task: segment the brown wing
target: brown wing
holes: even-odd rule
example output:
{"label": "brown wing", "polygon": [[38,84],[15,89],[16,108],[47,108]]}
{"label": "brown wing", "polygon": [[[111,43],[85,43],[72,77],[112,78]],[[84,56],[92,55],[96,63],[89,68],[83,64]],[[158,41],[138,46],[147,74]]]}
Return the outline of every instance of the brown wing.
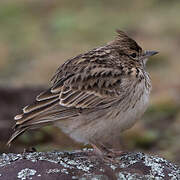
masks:
{"label": "brown wing", "polygon": [[117,66],[114,62],[113,58],[117,58],[115,53],[105,46],[101,48],[95,49],[85,54],[76,57],[65,62],[57,71],[52,80],[53,84],[51,88],[45,92],[36,97],[36,101],[32,104],[24,108],[22,114],[16,116],[15,119],[16,120],[15,131],[8,143],[9,144],[18,136],[26,130],[44,126],[50,123],[61,120],[65,120],[72,117],[77,116],[85,109],[102,108],[109,106],[116,101],[117,97],[123,95],[126,89],[126,83],[121,83],[122,79],[126,79],[128,77],[124,74],[122,74],[122,67]]}
{"label": "brown wing", "polygon": [[115,70],[111,68],[93,67],[89,66],[83,70],[81,73],[78,73],[71,77],[67,80],[64,82],[63,86],[60,86],[58,82],[51,88],[51,92],[54,93],[59,93],[59,100],[60,105],[67,107],[84,108],[94,108],[103,104],[103,105],[110,102],[115,99],[120,95],[121,91],[120,84],[122,76],[121,78],[120,76],[121,72],[119,70]]}

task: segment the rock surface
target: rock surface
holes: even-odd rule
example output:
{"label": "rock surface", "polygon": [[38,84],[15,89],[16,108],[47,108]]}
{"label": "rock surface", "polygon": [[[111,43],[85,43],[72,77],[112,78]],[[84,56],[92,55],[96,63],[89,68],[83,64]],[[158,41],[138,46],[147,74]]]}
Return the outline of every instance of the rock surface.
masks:
{"label": "rock surface", "polygon": [[88,180],[127,180],[125,179],[134,180],[140,179],[145,180],[150,180],[154,179],[159,180],[180,180],[180,167],[173,164],[160,157],[149,156],[145,154],[141,153],[125,153],[118,157],[112,162],[105,162],[101,159],[96,157],[92,155],[92,150],[86,149],[82,151],[66,152],[36,152],[20,154],[5,154],[0,155],[0,180],[26,180],[30,179],[35,180],[69,180],[73,179]]}

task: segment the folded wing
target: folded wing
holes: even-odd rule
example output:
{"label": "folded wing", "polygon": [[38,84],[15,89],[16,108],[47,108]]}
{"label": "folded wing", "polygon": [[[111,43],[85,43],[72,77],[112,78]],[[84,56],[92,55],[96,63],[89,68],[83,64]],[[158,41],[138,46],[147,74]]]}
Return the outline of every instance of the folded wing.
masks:
{"label": "folded wing", "polygon": [[18,136],[27,130],[41,127],[45,125],[51,124],[57,121],[66,120],[80,115],[83,110],[87,109],[91,109],[106,108],[112,105],[113,102],[116,102],[117,97],[123,96],[126,86],[127,85],[122,83],[126,76],[122,74],[121,69],[114,66],[107,65],[106,63],[109,57],[109,53],[105,56],[103,56],[104,60],[104,64],[95,61],[94,58],[97,58],[97,54],[94,50],[94,53],[91,53],[91,58],[87,55],[81,55],[67,61],[58,69],[53,79],[53,83],[51,88],[37,96],[36,101],[32,104],[24,108],[22,114],[15,116],[16,123],[15,126],[15,131],[8,142],[9,144]]}

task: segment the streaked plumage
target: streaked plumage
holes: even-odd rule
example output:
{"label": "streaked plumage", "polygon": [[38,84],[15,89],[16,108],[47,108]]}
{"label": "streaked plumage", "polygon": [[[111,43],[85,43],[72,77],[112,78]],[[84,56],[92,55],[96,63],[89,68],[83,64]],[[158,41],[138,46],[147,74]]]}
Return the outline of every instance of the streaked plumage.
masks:
{"label": "streaked plumage", "polygon": [[52,79],[52,86],[46,91],[37,96],[36,101],[32,104],[24,108],[22,114],[16,116],[15,119],[16,120],[15,131],[8,143],[10,143],[19,135],[27,130],[41,127],[52,123],[56,125],[77,141],[87,143],[98,145],[106,142],[111,141],[112,136],[117,136],[126,129],[131,127],[142,114],[143,114],[147,107],[151,86],[149,75],[145,70],[145,64],[147,57],[158,52],[143,51],[141,47],[132,39],[127,36],[124,32],[117,30],[118,35],[115,40],[101,47],[97,48],[68,60],[62,65],[58,69]]}

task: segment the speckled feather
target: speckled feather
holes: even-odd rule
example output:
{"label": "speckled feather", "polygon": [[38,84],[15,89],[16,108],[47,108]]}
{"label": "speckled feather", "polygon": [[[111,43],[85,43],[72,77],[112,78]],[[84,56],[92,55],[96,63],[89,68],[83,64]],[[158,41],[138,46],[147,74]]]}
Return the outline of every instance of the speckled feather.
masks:
{"label": "speckled feather", "polygon": [[[142,113],[134,111],[134,115],[136,118],[131,122],[130,118],[125,118],[127,122],[120,123],[124,117],[123,113],[128,114],[132,109],[132,113],[136,107],[137,102],[143,102],[139,105],[146,107],[147,102],[140,98],[148,98],[151,87],[149,77],[144,68],[143,55],[144,51],[142,49],[134,40],[130,38],[123,32],[118,30],[118,35],[113,41],[101,47],[96,48],[86,53],[77,56],[71,59],[67,60],[64,64],[59,67],[52,79],[52,84],[51,88],[37,96],[36,101],[32,104],[24,108],[22,114],[16,116],[15,119],[16,120],[15,131],[8,143],[11,143],[15,138],[28,129],[38,128],[48,124],[55,123],[65,132],[77,141],[84,142],[101,141],[103,134],[103,130],[110,133],[103,138],[110,136],[111,132],[115,130],[116,134],[122,130],[126,129],[146,110],[142,107]],[[108,127],[109,123],[105,128],[104,123],[108,121],[111,122],[113,118],[116,123],[113,122],[113,126],[117,126],[116,128]],[[103,126],[100,129],[99,126]]]}

